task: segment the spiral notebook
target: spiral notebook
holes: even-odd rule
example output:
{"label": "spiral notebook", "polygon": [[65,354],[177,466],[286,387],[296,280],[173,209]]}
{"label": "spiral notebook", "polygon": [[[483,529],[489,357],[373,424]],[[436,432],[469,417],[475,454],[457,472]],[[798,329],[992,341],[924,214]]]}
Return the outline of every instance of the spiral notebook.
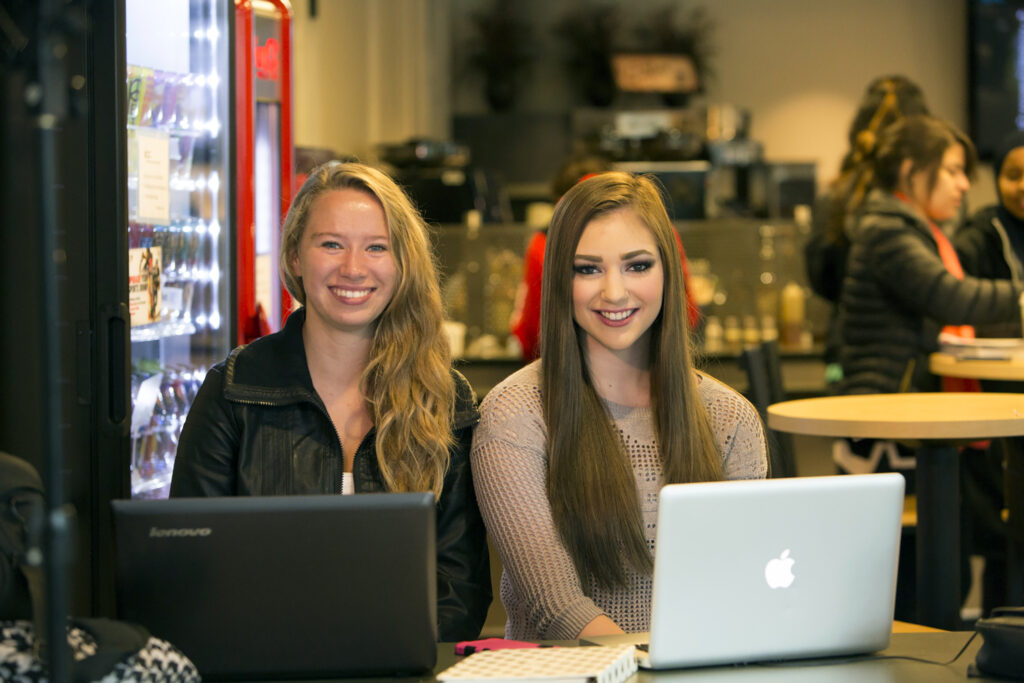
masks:
{"label": "spiral notebook", "polygon": [[620,683],[630,677],[637,669],[635,649],[632,645],[600,646],[511,649],[477,652],[436,675],[437,680],[459,683],[540,680],[564,683]]}

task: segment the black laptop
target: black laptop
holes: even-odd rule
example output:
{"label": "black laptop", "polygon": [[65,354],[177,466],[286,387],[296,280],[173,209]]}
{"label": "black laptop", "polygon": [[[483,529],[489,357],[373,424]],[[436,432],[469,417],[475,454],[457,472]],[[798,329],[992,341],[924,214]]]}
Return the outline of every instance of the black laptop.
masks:
{"label": "black laptop", "polygon": [[172,499],[156,501],[113,501],[117,558],[117,601],[119,618],[139,623],[189,656],[204,678],[295,678],[414,674],[432,670],[436,659],[436,573],[434,500],[430,493]]}

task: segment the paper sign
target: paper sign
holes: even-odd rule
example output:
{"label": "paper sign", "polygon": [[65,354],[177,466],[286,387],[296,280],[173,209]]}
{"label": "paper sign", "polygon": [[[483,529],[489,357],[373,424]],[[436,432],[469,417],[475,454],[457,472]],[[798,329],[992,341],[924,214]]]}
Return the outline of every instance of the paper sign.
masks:
{"label": "paper sign", "polygon": [[129,249],[129,308],[131,324],[133,327],[152,323],[161,320],[161,283],[162,251],[161,247],[150,247]]}
{"label": "paper sign", "polygon": [[163,378],[163,373],[157,373],[142,382],[137,393],[132,410],[132,419],[131,432],[133,436],[140,435],[143,429],[150,425]]}
{"label": "paper sign", "polygon": [[161,288],[161,308],[167,311],[172,319],[180,317],[181,312],[183,308],[183,289],[180,287],[165,286]]}
{"label": "paper sign", "polygon": [[162,130],[136,130],[135,138],[137,147],[137,166],[139,178],[138,215],[140,221],[164,225],[170,224],[169,200],[170,192],[169,174],[170,154],[169,135]]}

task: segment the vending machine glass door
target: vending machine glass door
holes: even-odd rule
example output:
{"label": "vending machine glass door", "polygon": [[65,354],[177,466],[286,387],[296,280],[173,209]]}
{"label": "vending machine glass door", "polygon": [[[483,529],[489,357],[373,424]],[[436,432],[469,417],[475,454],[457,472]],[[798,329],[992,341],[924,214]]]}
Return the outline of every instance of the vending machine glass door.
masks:
{"label": "vending machine glass door", "polygon": [[178,438],[190,405],[210,365],[226,357],[232,334],[230,241],[232,170],[230,151],[230,116],[229,4],[212,0],[126,0],[126,17],[128,194],[128,267],[132,381],[131,458],[131,492],[133,497],[165,497],[168,492]]}

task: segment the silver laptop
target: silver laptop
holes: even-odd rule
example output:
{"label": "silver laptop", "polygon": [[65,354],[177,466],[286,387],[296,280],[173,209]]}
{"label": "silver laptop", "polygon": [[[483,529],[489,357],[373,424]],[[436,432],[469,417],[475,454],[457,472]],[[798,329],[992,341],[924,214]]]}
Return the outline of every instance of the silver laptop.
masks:
{"label": "silver laptop", "polygon": [[655,669],[840,655],[876,651],[888,647],[892,626],[904,486],[902,474],[871,474],[669,485],[660,493],[649,645],[640,665]]}
{"label": "silver laptop", "polygon": [[437,651],[434,499],[430,493],[173,499],[157,501],[113,501],[116,548],[118,617],[146,626],[152,635],[169,641],[190,657],[204,678],[245,678],[252,679],[424,673],[434,668]]}

